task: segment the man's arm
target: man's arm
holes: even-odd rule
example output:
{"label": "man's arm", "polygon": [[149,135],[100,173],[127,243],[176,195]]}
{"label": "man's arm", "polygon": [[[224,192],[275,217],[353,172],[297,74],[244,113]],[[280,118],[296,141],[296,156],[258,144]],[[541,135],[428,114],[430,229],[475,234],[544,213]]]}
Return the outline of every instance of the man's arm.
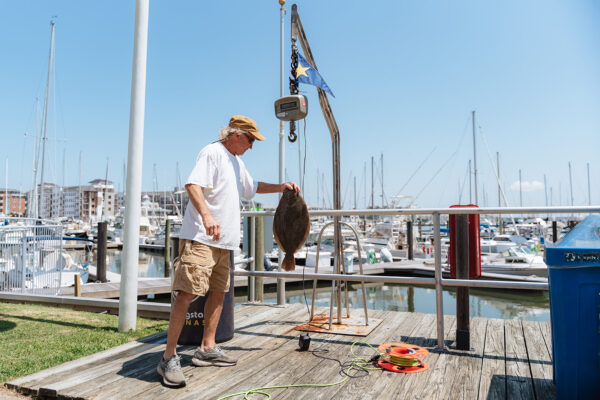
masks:
{"label": "man's arm", "polygon": [[212,236],[213,241],[218,241],[220,237],[220,225],[214,218],[209,210],[205,200],[201,186],[193,184],[186,184],[185,188],[188,194],[190,200],[200,215],[208,236]]}
{"label": "man's arm", "polygon": [[286,188],[292,190],[296,190],[294,191],[300,192],[300,188],[296,184],[292,182],[288,182],[281,184],[274,184],[262,182],[258,182],[257,189],[257,193],[274,193],[283,192]]}

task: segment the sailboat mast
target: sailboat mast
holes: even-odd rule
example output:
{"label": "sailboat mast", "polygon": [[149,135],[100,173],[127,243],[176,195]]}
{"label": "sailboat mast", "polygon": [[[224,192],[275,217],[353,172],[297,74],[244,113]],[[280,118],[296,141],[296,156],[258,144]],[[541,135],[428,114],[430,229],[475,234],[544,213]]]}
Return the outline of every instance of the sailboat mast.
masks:
{"label": "sailboat mast", "polygon": [[4,213],[7,217],[9,214],[9,210],[8,205],[9,207],[8,196],[8,157],[6,157],[5,160],[5,184],[4,205]]}
{"label": "sailboat mast", "polygon": [[569,169],[569,180],[570,192],[571,206],[574,206],[573,190],[572,185],[572,173],[571,164],[569,161],[568,165]]}
{"label": "sailboat mast", "polygon": [[44,180],[45,158],[45,153],[47,138],[47,127],[50,85],[54,60],[54,47],[55,25],[55,21],[51,19],[51,35],[48,68],[44,102],[44,108],[42,116],[41,138],[42,142],[42,159],[40,183],[40,196],[38,216],[42,217],[44,198]]}
{"label": "sailboat mast", "polygon": [[[496,152],[497,170],[498,195],[498,207],[501,207],[501,193],[500,172],[500,165],[499,152]],[[501,214],[499,214],[498,217],[498,222],[499,230],[502,235],[503,232],[503,226]]]}
{"label": "sailboat mast", "polygon": [[82,175],[82,153],[80,150],[79,157],[79,177],[78,188],[79,196],[78,194],[79,202],[79,218],[83,220],[83,208],[82,210],[83,204],[82,189],[81,185]]}
{"label": "sailboat mast", "polygon": [[28,217],[33,217],[37,218],[37,172],[39,157],[38,138],[37,131],[38,133],[39,103],[39,98],[36,96],[35,117],[34,138],[34,142],[32,160],[32,183],[31,196],[28,202],[27,211]]}
{"label": "sailboat mast", "polygon": [[371,191],[371,208],[373,209],[375,208],[374,201],[374,158],[372,155],[371,160],[371,180],[372,184]]}
{"label": "sailboat mast", "polygon": [[588,189],[588,205],[592,206],[591,205],[591,197],[590,180],[590,168],[589,161],[587,164],[587,171]]}
{"label": "sailboat mast", "polygon": [[382,209],[384,206],[384,199],[385,201],[384,192],[384,177],[383,158],[383,153],[381,153],[381,187],[382,205]]}
{"label": "sailboat mast", "polygon": [[470,159],[468,163],[469,179],[469,204],[472,204],[472,172],[471,165],[471,161]]}
{"label": "sailboat mast", "polygon": [[546,174],[544,174],[544,182],[545,200],[545,205],[547,208],[548,204],[548,198],[547,185]]}
{"label": "sailboat mast", "polygon": [[354,176],[354,181],[353,179],[354,183],[354,209],[358,208],[357,207],[357,203],[356,190],[356,176]]}
{"label": "sailboat mast", "polygon": [[520,207],[524,206],[523,205],[522,200],[522,180],[521,169],[519,169],[519,191]]}
{"label": "sailboat mast", "polygon": [[103,208],[102,212],[103,216],[103,221],[107,220],[106,216],[108,199],[107,196],[107,187],[109,167],[109,159],[107,156],[106,165],[106,169],[104,185],[104,193],[103,197],[104,199],[103,204]]}
{"label": "sailboat mast", "polygon": [[477,206],[478,202],[477,179],[477,174],[476,153],[476,128],[475,115],[475,111],[472,111],[472,115],[473,135],[473,157],[474,179],[474,193],[475,203]]}

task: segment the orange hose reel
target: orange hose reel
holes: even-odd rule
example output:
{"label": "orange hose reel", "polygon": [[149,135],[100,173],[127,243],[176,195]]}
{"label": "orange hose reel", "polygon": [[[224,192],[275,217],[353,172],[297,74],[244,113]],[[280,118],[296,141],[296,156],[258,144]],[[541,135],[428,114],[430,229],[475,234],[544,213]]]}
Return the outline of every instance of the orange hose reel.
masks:
{"label": "orange hose reel", "polygon": [[[386,343],[379,346],[378,350],[386,355],[377,362],[380,367],[392,372],[405,373],[415,373],[422,372],[428,369],[430,365],[419,359],[428,355],[429,351],[423,347],[406,343]],[[392,357],[396,357],[415,360],[419,363],[415,366],[403,366],[395,364],[391,362]]]}

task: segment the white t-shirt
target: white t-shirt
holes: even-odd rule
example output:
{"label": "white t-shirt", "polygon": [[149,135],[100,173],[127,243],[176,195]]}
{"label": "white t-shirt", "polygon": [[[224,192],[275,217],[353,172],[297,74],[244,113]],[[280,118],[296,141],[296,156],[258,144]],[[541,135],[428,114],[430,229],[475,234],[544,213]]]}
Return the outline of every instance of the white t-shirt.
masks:
{"label": "white t-shirt", "polygon": [[202,149],[197,158],[196,164],[189,177],[186,184],[194,184],[202,187],[204,198],[211,213],[220,226],[220,240],[214,241],[207,235],[200,215],[190,200],[188,203],[180,232],[180,238],[192,240],[215,247],[232,250],[240,247],[240,220],[239,197],[251,199],[256,192],[258,183],[253,180],[240,157],[230,153],[220,141],[209,145]]}

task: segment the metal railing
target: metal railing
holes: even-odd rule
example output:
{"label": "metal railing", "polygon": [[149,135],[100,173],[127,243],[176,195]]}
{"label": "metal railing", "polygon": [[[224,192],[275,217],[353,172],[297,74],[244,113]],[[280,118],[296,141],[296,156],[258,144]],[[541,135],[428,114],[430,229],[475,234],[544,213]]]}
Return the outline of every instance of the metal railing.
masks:
{"label": "metal railing", "polygon": [[[488,280],[484,281],[474,280],[442,279],[442,272],[440,215],[461,214],[483,214],[487,215],[524,214],[561,214],[570,215],[577,214],[600,213],[600,206],[580,206],[578,207],[519,207],[507,208],[497,207],[473,208],[393,209],[343,210],[313,210],[309,212],[311,216],[390,216],[431,215],[433,220],[434,250],[435,267],[434,272],[434,278],[400,277],[369,275],[324,274],[304,273],[274,271],[255,271],[254,261],[250,265],[250,271],[235,271],[235,275],[251,277],[250,300],[254,302],[254,277],[264,277],[279,278],[277,287],[278,299],[285,290],[284,286],[280,284],[281,278],[332,280],[341,281],[376,282],[425,285],[436,286],[437,349],[444,349],[443,287],[470,287],[479,288],[541,290],[548,290],[548,283],[526,282],[512,282]],[[241,216],[252,218],[273,216],[275,211],[244,211]],[[252,247],[250,257],[255,257]]]}
{"label": "metal railing", "polygon": [[46,294],[51,295],[58,294],[61,286],[62,269],[65,263],[62,254],[62,244],[63,226],[54,222],[38,219],[24,218],[7,218],[1,221],[0,230],[0,292],[16,292],[32,294]]}

